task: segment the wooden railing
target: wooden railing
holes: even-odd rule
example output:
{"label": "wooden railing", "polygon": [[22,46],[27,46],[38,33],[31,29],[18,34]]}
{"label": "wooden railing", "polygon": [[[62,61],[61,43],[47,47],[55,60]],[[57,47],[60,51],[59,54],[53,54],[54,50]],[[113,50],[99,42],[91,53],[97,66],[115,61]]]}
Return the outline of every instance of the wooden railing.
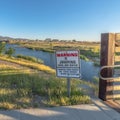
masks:
{"label": "wooden railing", "polygon": [[[118,64],[120,65],[120,33],[116,33],[115,36],[115,58],[114,63],[115,65]],[[113,98],[116,99],[120,98],[120,79],[116,79],[118,78],[114,79],[114,83],[113,86],[114,84],[113,89]],[[114,74],[118,76],[119,78],[120,76],[120,66],[118,69],[114,70]]]}
{"label": "wooden railing", "polygon": [[[116,99],[120,98],[120,33],[103,33],[105,34],[101,34],[101,56],[100,61],[101,69],[102,69],[100,73],[99,91],[99,98],[101,98],[103,100]],[[115,69],[116,67],[117,65],[117,69]]]}

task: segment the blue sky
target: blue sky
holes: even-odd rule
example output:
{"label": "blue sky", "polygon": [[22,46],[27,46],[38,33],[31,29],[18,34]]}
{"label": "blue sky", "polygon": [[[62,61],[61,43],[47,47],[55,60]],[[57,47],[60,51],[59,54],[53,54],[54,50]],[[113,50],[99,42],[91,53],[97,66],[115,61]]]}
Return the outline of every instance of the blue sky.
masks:
{"label": "blue sky", "polygon": [[100,39],[100,35],[101,33],[112,32],[120,32],[120,0],[0,0],[0,35],[4,36],[8,36],[17,38],[22,37],[20,38],[41,39],[50,38],[54,39],[58,39],[73,40],[71,39],[90,41],[99,41]]}

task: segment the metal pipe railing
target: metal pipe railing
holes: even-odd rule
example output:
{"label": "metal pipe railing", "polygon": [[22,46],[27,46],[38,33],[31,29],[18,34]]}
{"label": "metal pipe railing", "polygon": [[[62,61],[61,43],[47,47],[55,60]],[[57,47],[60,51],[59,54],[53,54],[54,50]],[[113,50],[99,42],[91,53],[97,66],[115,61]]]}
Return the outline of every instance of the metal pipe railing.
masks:
{"label": "metal pipe railing", "polygon": [[104,80],[119,79],[120,79],[120,77],[104,77],[101,75],[101,71],[104,69],[109,68],[116,68],[120,67],[120,65],[114,65],[110,66],[104,66],[100,68],[99,77]]}

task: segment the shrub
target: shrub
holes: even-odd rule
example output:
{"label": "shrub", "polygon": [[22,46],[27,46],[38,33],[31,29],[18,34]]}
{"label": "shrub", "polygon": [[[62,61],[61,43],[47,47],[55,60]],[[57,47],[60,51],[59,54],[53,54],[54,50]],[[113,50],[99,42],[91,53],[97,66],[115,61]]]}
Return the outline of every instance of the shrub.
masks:
{"label": "shrub", "polygon": [[5,51],[5,47],[6,43],[4,42],[0,42],[0,54],[1,54]]}
{"label": "shrub", "polygon": [[6,49],[5,55],[6,54],[10,57],[15,53],[15,49],[10,47],[7,51]]}

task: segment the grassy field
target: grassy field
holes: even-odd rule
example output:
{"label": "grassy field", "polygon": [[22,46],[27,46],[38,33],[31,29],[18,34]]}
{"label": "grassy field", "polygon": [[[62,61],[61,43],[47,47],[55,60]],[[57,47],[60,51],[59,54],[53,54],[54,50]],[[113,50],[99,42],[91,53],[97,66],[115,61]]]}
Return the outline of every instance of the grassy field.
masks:
{"label": "grassy field", "polygon": [[87,58],[92,59],[94,59],[94,57],[99,57],[100,45],[100,43],[94,42],[89,42],[73,41],[12,41],[11,39],[10,44],[18,44],[29,49],[41,50],[47,52],[54,52],[56,50],[61,50],[72,49],[76,49],[80,50],[80,54],[83,56],[85,56],[85,57],[81,57],[81,58],[85,58],[86,57],[87,60]]}
{"label": "grassy field", "polygon": [[76,104],[91,103],[91,102],[90,98],[79,85],[85,84],[93,88],[92,84],[85,82],[80,80],[74,79],[71,80],[71,97],[69,98],[67,97],[66,80],[66,79],[55,78],[55,71],[52,69],[42,64],[40,64],[22,59],[14,58],[9,58],[5,56],[0,56],[0,60],[3,59],[0,63],[0,109],[14,109],[25,108],[36,107],[51,106],[70,105]]}
{"label": "grassy field", "polygon": [[48,50],[46,49],[51,50],[59,49],[63,48],[61,49],[65,48],[63,49],[72,48],[77,49],[90,50],[95,52],[99,52],[100,48],[100,43],[94,42],[88,42],[74,41],[76,42],[70,41],[72,42],[68,41],[55,41],[57,42],[53,41],[12,41],[12,40],[8,43],[13,44],[18,44],[31,49],[35,49],[37,50],[44,49]]}
{"label": "grassy field", "polygon": [[20,40],[19,41],[17,40],[10,40],[9,43],[12,44],[17,44],[23,47],[27,47],[26,48],[34,50],[38,50],[46,52],[55,52],[55,50],[68,50],[73,49],[71,50],[75,49],[80,50],[80,59],[82,59],[86,61],[90,61],[89,60],[94,62],[95,64],[95,66],[99,66],[100,50],[100,44],[99,42],[95,42],[79,41],[44,41],[40,40],[42,41],[36,40],[31,41],[25,40],[27,41],[22,40],[24,41]]}

